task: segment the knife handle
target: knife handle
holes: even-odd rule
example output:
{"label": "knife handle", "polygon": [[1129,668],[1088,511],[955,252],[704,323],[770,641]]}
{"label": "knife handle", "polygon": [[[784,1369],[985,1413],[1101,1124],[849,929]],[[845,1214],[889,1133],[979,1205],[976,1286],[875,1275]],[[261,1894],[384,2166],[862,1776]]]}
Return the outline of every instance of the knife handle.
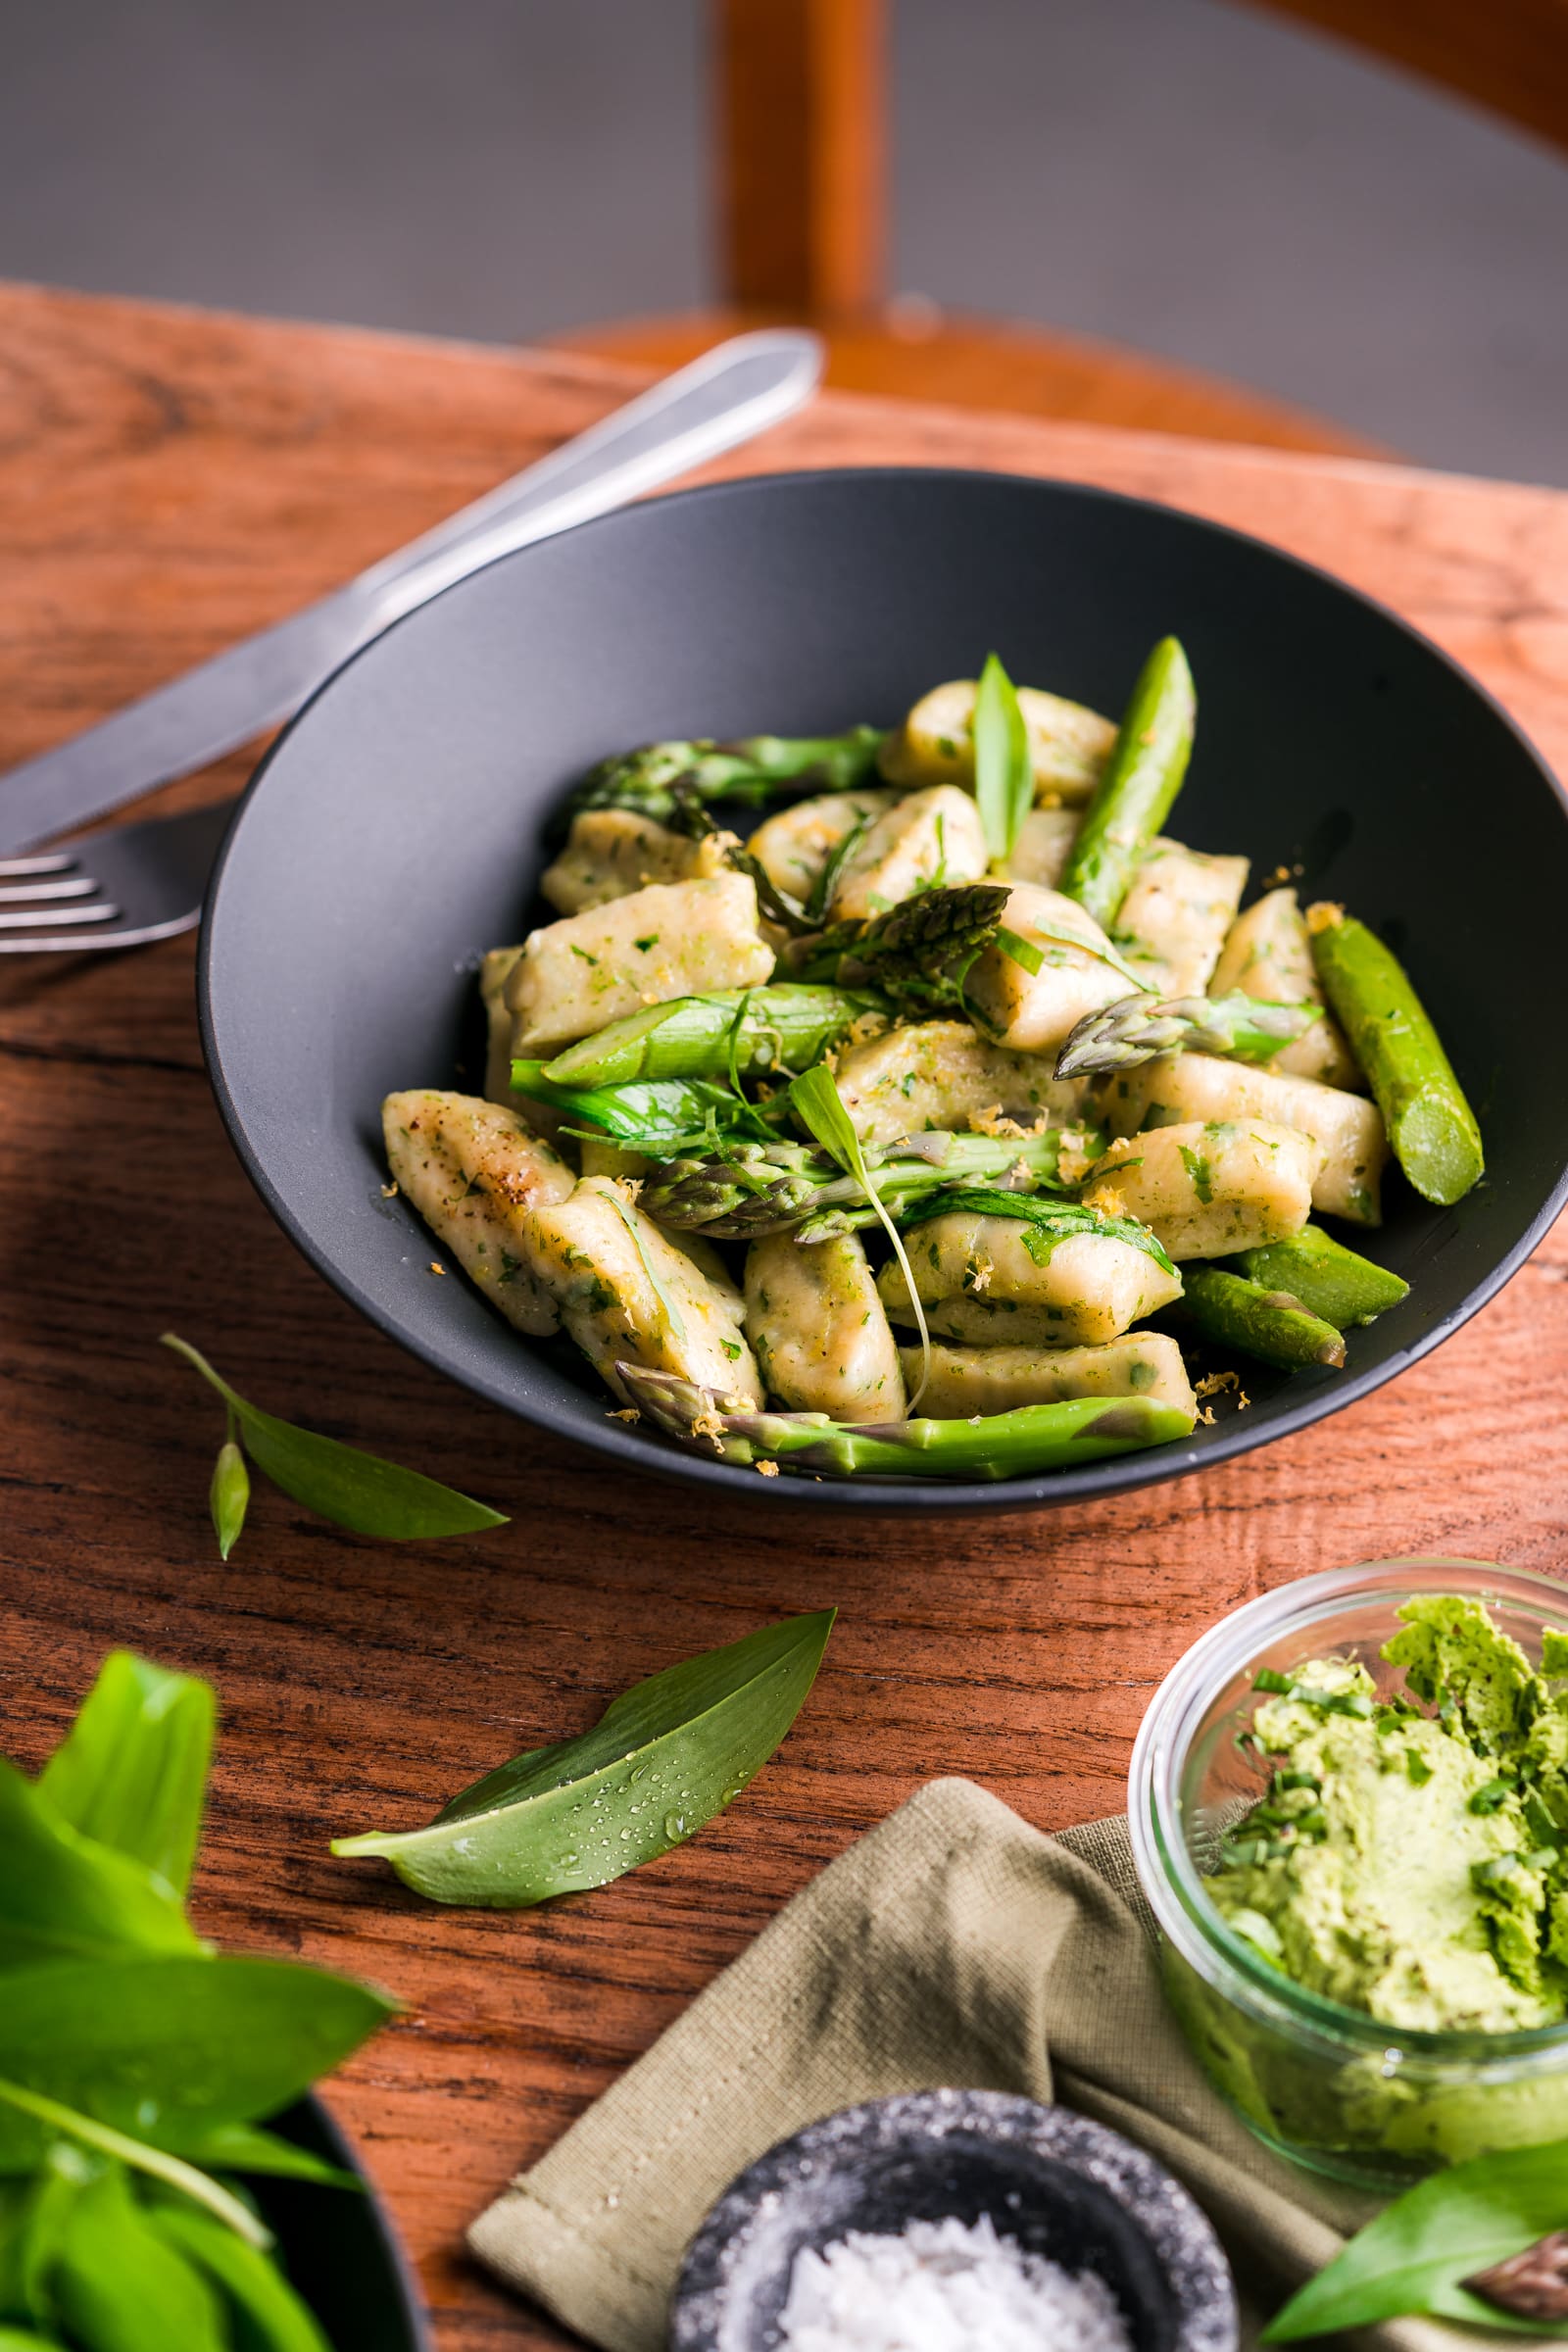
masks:
{"label": "knife handle", "polygon": [[820,340],[808,331],[780,328],[748,332],[720,344],[358,577],[353,587],[373,597],[367,634],[376,631],[480,564],[616,507],[765,430],[805,403],[820,380],[824,357]]}

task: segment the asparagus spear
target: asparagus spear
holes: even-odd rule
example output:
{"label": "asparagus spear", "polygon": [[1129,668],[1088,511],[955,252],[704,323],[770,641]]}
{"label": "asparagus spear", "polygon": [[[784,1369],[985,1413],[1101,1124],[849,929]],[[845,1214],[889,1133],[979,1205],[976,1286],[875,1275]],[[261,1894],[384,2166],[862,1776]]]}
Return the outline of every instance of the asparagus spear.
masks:
{"label": "asparagus spear", "polygon": [[[781,1143],[730,1145],[718,1153],[674,1159],[645,1182],[639,1203],[656,1221],[675,1229],[701,1231],[713,1239],[747,1239],[798,1225],[802,1242],[821,1241],[877,1220],[857,1176],[843,1174],[832,1160],[807,1147]],[[1021,1169],[1035,1185],[1057,1185],[1060,1132],[1050,1132],[1010,1140],[975,1135],[924,1134],[879,1157],[867,1150],[868,1175],[877,1195],[902,1216],[912,1202],[956,1184],[991,1184]]]}
{"label": "asparagus spear", "polygon": [[1183,781],[1192,748],[1196,715],[1195,688],[1184,651],[1176,638],[1166,637],[1154,647],[1137,680],[1113,749],[1091,799],[1058,886],[1062,893],[1084,905],[1105,930],[1110,930],[1143,855],[1163,824]]}
{"label": "asparagus spear", "polygon": [[1266,1362],[1290,1369],[1308,1364],[1343,1366],[1346,1352],[1343,1337],[1330,1323],[1308,1312],[1293,1294],[1265,1289],[1263,1285],[1205,1263],[1183,1267],[1184,1290],[1180,1306],[1170,1309],[1205,1341],[1242,1350]]}
{"label": "asparagus spear", "polygon": [[1382,1111],[1391,1146],[1411,1185],[1427,1200],[1446,1206],[1459,1200],[1483,1175],[1484,1155],[1479,1127],[1432,1024],[1401,965],[1374,933],[1335,905],[1321,904],[1308,908],[1307,921],[1318,977]]}
{"label": "asparagus spear", "polygon": [[787,1461],[792,1468],[823,1477],[906,1476],[999,1480],[1085,1463],[1186,1437],[1194,1426],[1191,1413],[1140,1397],[1076,1398],[968,1419],[912,1419],[878,1425],[834,1423],[826,1414],[762,1410],[672,1375],[622,1362],[615,1371],[634,1403],[664,1435],[736,1465]]}
{"label": "asparagus spear", "polygon": [[567,1048],[543,1066],[543,1075],[554,1084],[595,1088],[639,1079],[722,1078],[733,1068],[742,1077],[808,1065],[864,1012],[887,1009],[883,998],[871,992],[781,984],[674,999],[624,1018]]}
{"label": "asparagus spear", "polygon": [[730,800],[758,807],[777,799],[851,789],[872,777],[885,731],[862,724],[839,736],[798,739],[760,736],[724,742],[708,739],[676,740],[643,746],[598,762],[568,797],[562,815],[566,823],[581,809],[612,807],[628,808],[664,822],[686,802]]}
{"label": "asparagus spear", "polygon": [[978,954],[994,939],[1011,890],[1006,884],[977,883],[934,888],[918,893],[869,921],[843,922],[791,948],[802,980],[868,979],[890,999],[926,1010],[942,1006],[963,1011],[962,978]]}
{"label": "asparagus spear", "polygon": [[1410,1286],[1395,1274],[1348,1250],[1310,1223],[1295,1236],[1237,1253],[1234,1269],[1268,1290],[1290,1293],[1310,1315],[1320,1317],[1341,1332],[1372,1322],[1377,1315],[1402,1300]]}
{"label": "asparagus spear", "polygon": [[1130,1067],[1176,1048],[1247,1060],[1266,1060],[1324,1017],[1322,1007],[1314,1004],[1283,1004],[1256,1000],[1239,991],[1214,999],[1193,996],[1152,1002],[1147,996],[1129,996],[1086,1016],[1067,1037],[1055,1063],[1054,1076],[1061,1079]]}

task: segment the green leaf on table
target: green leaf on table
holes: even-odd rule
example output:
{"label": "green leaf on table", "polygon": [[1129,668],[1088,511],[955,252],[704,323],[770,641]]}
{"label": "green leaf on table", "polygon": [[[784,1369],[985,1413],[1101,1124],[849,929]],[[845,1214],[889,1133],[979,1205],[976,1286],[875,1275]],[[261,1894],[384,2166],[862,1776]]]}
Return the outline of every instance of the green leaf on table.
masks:
{"label": "green leaf on table", "polygon": [[1339,2256],[1296,2294],[1263,2331],[1262,2342],[1276,2344],[1372,2325],[1400,2316],[1426,2313],[1510,2332],[1563,2336],[1568,2328],[1521,2323],[1466,2289],[1462,2281],[1526,2249],[1568,2222],[1568,2140],[1465,2160],[1420,2182],[1394,2200],[1347,2244]]}
{"label": "green leaf on table", "polygon": [[216,1717],[215,1693],[205,1682],[162,1668],[125,1650],[108,1655],[70,1731],[44,1765],[35,1787],[70,1828],[144,1865],[178,1893],[187,1887],[197,1845]]}
{"label": "green leaf on table", "polygon": [[126,2174],[114,2167],[92,2181],[73,2208],[64,2232],[53,2282],[61,2314],[69,2332],[95,2352],[227,2352],[230,2340],[220,2296],[208,2280],[155,2226],[131,2194]]}
{"label": "green leaf on table", "polygon": [[243,1528],[250,1497],[250,1481],[243,1452],[231,1434],[222,1444],[216,1460],[209,1493],[210,1511],[221,1558],[226,1561]]}
{"label": "green leaf on table", "polygon": [[194,1366],[231,1408],[251,1460],[297,1502],[349,1531],[396,1541],[418,1541],[479,1531],[507,1524],[506,1516],[415,1471],[268,1414],[239,1396],[195,1348],[170,1332],[162,1341]]}
{"label": "green leaf on table", "polygon": [[198,1955],[203,1948],[187,1922],[174,1887],[141,1862],[78,1832],[58,1812],[40,1784],[31,1783],[8,1762],[0,1758],[0,1970],[29,1971],[48,1959],[78,1960],[137,1951]]}
{"label": "green leaf on table", "polygon": [[812,1685],[835,1615],[828,1610],[768,1627],[647,1679],[614,1700],[592,1731],[573,1740],[527,1752],[488,1774],[452,1800],[426,1829],[406,1833],[372,1833],[332,1841],[337,1856],[384,1856],[407,1885],[438,1901],[514,1908],[601,1886],[682,1843],[732,1800],[781,1743]]}
{"label": "green leaf on table", "polygon": [[[396,2004],[368,1986],[294,1961],[215,1955],[75,1962],[15,1971],[6,1978],[0,2005],[0,2079],[43,2095],[149,2144],[180,2154],[220,2126],[264,2120],[289,2106],[320,2076],[339,2064],[394,2011]],[[30,2169],[41,2159],[42,2127],[20,2113],[0,2114],[0,2173]]]}
{"label": "green leaf on table", "polygon": [[861,1142],[844,1103],[831,1070],[819,1063],[792,1081],[787,1097],[792,1111],[826,1152],[860,1185],[864,1197],[887,1235],[905,1278],[922,1348],[922,1375],[907,1400],[906,1411],[912,1417],[931,1375],[931,1345],[923,1305],[902,1238],[888,1208],[871,1180]]}
{"label": "green leaf on table", "polygon": [[1034,804],[1034,778],[1027,727],[1012,683],[996,653],[990,654],[980,675],[974,708],[973,734],[976,802],[988,850],[994,862],[1004,863],[1011,854],[1022,822]]}
{"label": "green leaf on table", "polygon": [[145,2216],[151,2226],[216,2286],[242,2317],[244,2328],[242,2341],[256,2352],[331,2352],[329,2341],[315,2318],[270,2255],[251,2246],[206,2215],[182,2203],[166,2200],[154,2204]]}

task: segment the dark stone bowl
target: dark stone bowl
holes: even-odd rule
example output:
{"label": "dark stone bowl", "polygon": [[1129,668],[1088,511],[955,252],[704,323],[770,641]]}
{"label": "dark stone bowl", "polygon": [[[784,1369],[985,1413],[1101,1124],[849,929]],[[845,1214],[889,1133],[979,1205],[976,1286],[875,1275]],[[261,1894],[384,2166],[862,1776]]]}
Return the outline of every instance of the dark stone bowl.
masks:
{"label": "dark stone bowl", "polygon": [[334,2352],[433,2352],[418,2286],[395,2233],[353,2146],[318,2098],[309,2096],[270,2125],[279,2135],[362,2180],[365,2194],[283,2177],[250,2177],[247,2183],[276,2237],[282,2268],[318,2322]]}
{"label": "dark stone bowl", "polygon": [[[1480,688],[1387,612],[1275,550],[1173,510],[1066,484],[965,472],[844,470],[728,482],[632,506],[487,566],[389,629],[340,670],[270,751],[230,828],[208,899],[201,980],[206,1055],[230,1135],[266,1202],[320,1273],[387,1334],[456,1381],[562,1441],[763,1511],[1014,1510],[1128,1491],[1298,1432],[1364,1396],[1453,1332],[1515,1270],[1563,1203],[1568,1153],[1568,1023],[1517,1010],[1560,1004],[1568,808],[1535,753]],[[432,1280],[430,1237],[407,1202],[387,1200],[378,1104],[390,1089],[474,1083],[483,1067],[474,974],[481,950],[520,939],[532,920],[545,831],[569,783],[601,756],[656,738],[818,733],[896,718],[938,680],[974,675],[993,646],[1013,675],[1115,712],[1149,645],[1171,629],[1184,639],[1199,683],[1199,743],[1174,821],[1183,840],[1298,873],[1303,894],[1347,902],[1410,961],[1412,976],[1481,1118],[1492,1174],[1454,1208],[1434,1209],[1393,1178],[1370,1254],[1411,1283],[1410,1296],[1351,1338],[1348,1368],[1248,1369],[1249,1410],[1224,1405],[1181,1443],[1004,1481],[765,1479],[611,1417],[611,1398],[568,1342],[523,1341],[462,1276]],[[1483,890],[1482,810],[1507,910],[1495,917]]]}
{"label": "dark stone bowl", "polygon": [[988,2214],[999,2234],[1072,2271],[1097,2273],[1117,2298],[1136,2352],[1236,2352],[1237,2313],[1229,2267],[1213,2230],[1192,2198],[1154,2159],[1118,2134],[1065,2109],[997,2092],[945,2089],[899,2095],[844,2110],[782,2141],[742,2173],[714,2205],[688,2249],[671,2308],[669,2352],[772,2352],[797,2252],[806,2247],[821,2249],[853,2230],[894,2235],[914,2220],[957,2219],[971,2225]]}

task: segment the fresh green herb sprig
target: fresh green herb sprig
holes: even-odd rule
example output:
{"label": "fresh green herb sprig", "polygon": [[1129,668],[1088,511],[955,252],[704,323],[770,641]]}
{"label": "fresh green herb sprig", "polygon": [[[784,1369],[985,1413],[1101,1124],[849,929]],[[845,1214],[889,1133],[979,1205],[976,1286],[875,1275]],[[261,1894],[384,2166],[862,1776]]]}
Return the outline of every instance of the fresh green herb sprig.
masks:
{"label": "fresh green herb sprig", "polygon": [[210,1494],[211,1510],[221,1555],[226,1560],[243,1525],[250,1485],[241,1448],[277,1487],[307,1508],[350,1531],[396,1541],[420,1541],[480,1531],[507,1524],[506,1516],[420,1474],[263,1411],[233,1390],[197,1349],[171,1332],[161,1342],[190,1363],[225,1402],[228,1430],[216,1464]]}
{"label": "fresh green herb sprig", "polygon": [[922,1376],[906,1407],[911,1416],[930,1378],[931,1347],[927,1323],[906,1249],[892,1214],[872,1182],[862,1144],[845,1105],[832,1073],[820,1063],[792,1082],[787,1094],[791,1109],[828,1155],[858,1182],[867,1202],[889,1238],[906,1280],[922,1348]]}
{"label": "fresh green herb sprig", "polygon": [[194,1934],[181,1903],[196,1848],[217,1706],[209,1685],[122,1651],[110,1655],[69,1732],[34,1781],[0,1763],[0,2347],[72,2347],[72,2351],[327,2352],[325,2335],[274,2262],[267,2223],[227,2177],[272,2175],[353,2188],[359,2181],[265,2128],[381,2024],[395,2005],[369,1987],[296,1962],[217,1954]]}
{"label": "fresh green herb sprig", "polygon": [[1004,867],[1034,800],[1034,778],[1027,727],[1014,686],[997,654],[989,654],[978,683],[974,709],[973,733],[976,803],[987,847],[994,863]]}
{"label": "fresh green herb sprig", "polygon": [[919,1199],[900,1215],[905,1230],[954,1211],[1017,1219],[1025,1224],[1024,1245],[1037,1263],[1045,1263],[1061,1241],[1084,1234],[1119,1240],[1151,1256],[1166,1272],[1175,1273],[1174,1265],[1152,1230],[1133,1218],[1106,1215],[1079,1201],[1042,1200],[1036,1196],[986,1187],[956,1187]]}
{"label": "fresh green herb sprig", "polygon": [[516,1908],[605,1885],[685,1841],[736,1796],[783,1740],[812,1686],[835,1616],[830,1610],[775,1624],[656,1675],[616,1697],[592,1731],[573,1740],[528,1752],[491,1772],[449,1802],[427,1827],[407,1833],[377,1832],[333,1840],[334,1855],[385,1858],[405,1883],[435,1901]]}
{"label": "fresh green herb sprig", "polygon": [[581,1124],[572,1129],[662,1159],[692,1152],[731,1134],[763,1139],[777,1130],[761,1108],[746,1100],[736,1081],[699,1078],[641,1080],[587,1087],[564,1085],[549,1079],[540,1060],[518,1059],[512,1063],[512,1090],[564,1112]]}

